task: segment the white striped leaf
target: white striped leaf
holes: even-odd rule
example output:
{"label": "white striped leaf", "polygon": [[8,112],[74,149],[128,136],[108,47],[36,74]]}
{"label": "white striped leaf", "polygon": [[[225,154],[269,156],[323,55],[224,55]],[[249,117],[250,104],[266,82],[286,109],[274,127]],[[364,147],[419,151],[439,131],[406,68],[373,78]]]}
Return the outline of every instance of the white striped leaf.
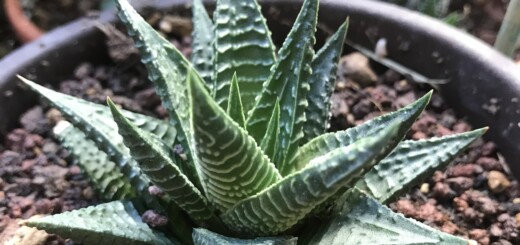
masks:
{"label": "white striped leaf", "polygon": [[[21,78],[24,83],[30,86],[32,90],[38,93],[46,100],[55,107],[62,112],[65,117],[76,127],[86,134],[88,138],[96,142],[99,149],[106,153],[111,161],[117,164],[120,170],[129,180],[138,195],[148,195],[149,179],[142,175],[139,166],[130,155],[127,147],[123,143],[122,137],[117,132],[117,126],[109,114],[107,116],[105,107],[98,107],[93,103],[82,100],[50,90],[28,80]],[[144,201],[154,201],[150,198],[143,198]]]}
{"label": "white striped leaf", "polygon": [[201,0],[193,0],[192,11],[193,18],[192,19],[193,24],[192,41],[192,45],[191,62],[208,86],[211,92],[213,89],[215,85],[212,78],[213,68],[212,63],[214,50],[213,49],[214,32],[213,31],[213,24]]}
{"label": "white striped leaf", "polygon": [[318,205],[324,202],[342,188],[346,186],[366,170],[373,166],[381,155],[386,155],[391,149],[386,148],[389,142],[395,139],[398,132],[398,124],[394,124],[374,136],[361,139],[346,147],[339,148],[313,160],[307,167],[286,177],[263,191],[240,202],[221,215],[222,220],[232,230],[240,234],[246,234],[258,236],[276,235],[289,229],[300,221]]}
{"label": "white striped leaf", "polygon": [[108,201],[120,200],[134,197],[136,194],[129,181],[120,171],[116,164],[110,160],[107,154],[99,149],[94,141],[90,140],[82,131],[74,127],[69,123],[65,121],[61,121],[54,129],[54,135],[58,138],[61,143],[75,159],[76,163],[88,177],[92,184],[95,190],[102,199]]}
{"label": "white striped leaf", "polygon": [[417,101],[397,111],[375,118],[355,127],[342,131],[324,134],[315,138],[300,148],[297,155],[292,160],[294,169],[291,171],[297,171],[305,166],[312,159],[318,156],[325,154],[330,151],[337,148],[346,146],[360,138],[366,137],[374,134],[396,122],[403,122],[399,134],[401,138],[391,143],[394,148],[403,137],[427,105],[431,97],[432,92],[429,92]]}
{"label": "white striped leaf", "polygon": [[439,138],[434,138],[416,141],[404,141],[399,144],[389,156],[384,159],[370,171],[365,174],[355,185],[359,189],[365,192],[378,201],[382,203],[386,203],[390,202],[404,192],[408,191],[413,185],[417,184],[426,177],[431,175],[436,170],[445,166],[453,160],[457,155],[478,138],[484,134],[487,128],[483,128],[469,132],[447,136]]}
{"label": "white striped leaf", "polygon": [[275,153],[278,148],[278,137],[280,129],[279,127],[280,115],[280,110],[279,101],[277,101],[273,112],[270,120],[268,126],[266,133],[261,142],[260,147],[264,153],[265,155],[269,157],[269,159],[273,159]]}
{"label": "white striped leaf", "polygon": [[241,200],[257,193],[280,180],[281,176],[276,168],[262,152],[252,137],[248,135],[246,131],[230,118],[222,108],[217,105],[204,88],[201,80],[191,72],[187,80],[192,115],[191,119],[193,134],[193,141],[196,145],[196,154],[198,158],[199,166],[206,192],[206,196],[222,213]]}
{"label": "white striped leaf", "polygon": [[[196,160],[191,153],[195,151],[193,144],[190,140],[189,112],[185,83],[186,75],[188,69],[193,69],[192,65],[187,61],[180,51],[175,48],[169,41],[165,39],[148,24],[133,8],[126,0],[116,0],[119,11],[119,17],[128,29],[128,33],[133,39],[142,56],[141,60],[148,70],[150,80],[155,84],[156,90],[162,101],[164,106],[169,111],[170,122],[177,130],[179,140],[184,149],[189,161],[193,162],[197,165]],[[192,182],[199,186],[199,174],[195,175],[189,175]],[[195,71],[195,75],[201,79],[199,75]]]}
{"label": "white striped leaf", "polygon": [[69,238],[76,242],[84,244],[111,245],[171,245],[182,244],[177,241],[168,239],[162,234],[152,230],[143,222],[132,204],[128,202],[115,201],[108,203],[102,204],[68,212],[53,215],[40,218],[32,218],[27,221],[26,225],[57,235],[64,238]]}
{"label": "white striped leaf", "polygon": [[224,236],[202,228],[195,228],[192,235],[194,244],[197,245],[212,245],[216,244],[221,245],[297,245],[297,238],[289,236],[267,237],[262,237],[251,239],[241,239],[229,237]]}
{"label": "white striped leaf", "polygon": [[354,188],[345,193],[339,201],[342,203],[335,212],[332,219],[324,223],[314,224],[312,229],[305,232],[313,237],[307,244],[330,245],[341,245],[345,244],[354,245],[388,245],[392,244],[399,245],[465,245],[472,244],[467,240],[439,231],[415,220],[406,218],[401,214],[394,213],[388,208],[380,204],[375,200],[367,196]]}
{"label": "white striped leaf", "polygon": [[[67,111],[71,111],[76,107],[81,108],[83,114],[90,114],[94,113],[99,117],[111,118],[110,110],[107,106],[91,102],[52,90],[35,83],[22,77],[18,78],[27,85],[33,91],[39,94],[44,99],[61,110],[60,108],[67,109]],[[122,110],[124,115],[141,129],[149,132],[157,136],[168,145],[171,147],[176,144],[176,129],[166,122],[165,121],[148,116],[126,110]],[[73,116],[76,114],[64,112],[66,115]]]}
{"label": "white striped leaf", "polygon": [[310,89],[307,95],[308,106],[305,111],[305,114],[308,119],[303,126],[304,138],[300,141],[300,145],[306,143],[316,137],[325,133],[329,126],[331,100],[331,95],[334,89],[337,76],[336,71],[340,56],[342,52],[348,27],[348,20],[346,20],[337,31],[325,44],[317,53],[313,59],[311,66],[313,72],[309,81]]}
{"label": "white striped leaf", "polygon": [[[171,217],[180,215],[180,211],[176,204],[169,201],[168,195],[164,195],[165,202],[159,198],[151,195],[147,190],[150,185],[150,181],[146,176],[142,174],[137,162],[132,158],[128,149],[124,144],[122,138],[117,132],[117,126],[112,118],[108,107],[92,103],[50,90],[25,79],[21,79],[32,89],[39,94],[46,100],[61,111],[66,118],[67,118],[91,140],[97,143],[98,148],[107,154],[110,160],[116,164],[120,172],[128,179],[138,198],[138,201],[143,201],[147,208],[151,208],[161,211],[165,211],[169,213]],[[145,116],[125,111],[124,110],[123,114],[142,129],[151,133],[156,133],[166,141],[170,141],[175,138],[175,130],[160,120],[155,119]],[[178,220],[176,224],[176,229],[172,231],[180,238],[183,236],[182,231],[186,228],[186,224],[185,220]]]}
{"label": "white striped leaf", "polygon": [[229,91],[228,100],[227,113],[237,124],[243,128],[245,128],[245,118],[244,114],[242,101],[239,86],[238,79],[236,73],[235,73],[232,78],[231,86]]}
{"label": "white striped leaf", "polygon": [[240,84],[243,105],[246,112],[250,110],[255,104],[255,97],[262,92],[263,83],[269,78],[271,66],[275,63],[275,49],[270,36],[271,34],[267,27],[266,22],[261,12],[260,5],[254,0],[217,0],[217,6],[214,13],[215,33],[214,73],[215,85],[215,99],[222,108],[226,109],[231,79],[235,71],[238,75],[238,80]]}
{"label": "white striped leaf", "polygon": [[112,113],[114,120],[117,124],[119,133],[123,136],[124,143],[130,150],[131,155],[139,164],[144,174],[146,174],[153,184],[169,195],[178,206],[188,213],[192,219],[200,223],[214,219],[213,213],[207,202],[206,198],[203,195],[180,170],[174,162],[173,152],[156,137],[138,128],[126,118],[117,108],[109,98],[107,101]]}
{"label": "white striped leaf", "polygon": [[310,64],[314,55],[313,46],[315,42],[314,34],[316,29],[318,6],[318,0],[305,0],[295,23],[278,54],[279,60],[274,66],[271,75],[265,84],[262,93],[257,99],[255,107],[251,110],[247,120],[247,129],[249,133],[257,142],[261,142],[266,130],[277,99],[280,101],[280,123],[279,146],[272,160],[276,165],[282,175],[284,176],[290,173],[291,167],[289,161],[297,151],[299,146],[299,142],[303,137],[303,126],[306,120],[305,115],[305,109],[307,105],[307,100],[306,98],[309,87],[308,81],[312,72]]}

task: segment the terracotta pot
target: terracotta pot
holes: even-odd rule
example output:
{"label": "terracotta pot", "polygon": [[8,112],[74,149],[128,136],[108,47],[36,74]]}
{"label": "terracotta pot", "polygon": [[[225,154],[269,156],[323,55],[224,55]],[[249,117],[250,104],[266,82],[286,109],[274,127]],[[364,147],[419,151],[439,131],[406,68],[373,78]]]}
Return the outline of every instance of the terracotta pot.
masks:
{"label": "terracotta pot", "polygon": [[[494,50],[490,46],[471,36],[434,19],[382,2],[363,0],[322,0],[320,7],[320,26],[317,36],[318,43],[327,37],[327,30],[335,30],[346,17],[350,16],[350,25],[347,37],[349,41],[357,43],[368,49],[373,49],[376,41],[380,38],[387,39],[388,58],[430,78],[447,79],[449,83],[441,85],[439,89],[448,104],[460,115],[467,117],[474,127],[491,126],[486,136],[497,143],[502,154],[506,157],[515,176],[520,179],[520,97],[520,70],[515,63]],[[61,79],[71,75],[75,66],[84,61],[98,63],[107,61],[106,50],[103,34],[96,26],[103,23],[114,22],[116,18],[113,12],[107,11],[95,20],[81,19],[51,32],[34,42],[12,53],[0,61],[0,132],[5,132],[16,125],[19,115],[36,102],[36,96],[18,87],[15,75],[20,74],[34,80],[49,83],[57,83]],[[301,5],[300,0],[269,0],[261,2],[273,34],[273,40],[280,44],[290,28],[288,24],[294,20]],[[175,8],[176,12],[190,14],[188,0],[157,0],[155,1],[136,1],[138,9],[148,6],[156,8]],[[490,105],[496,106],[497,111],[489,110]]]}
{"label": "terracotta pot", "polygon": [[19,0],[4,0],[4,7],[5,13],[10,23],[13,30],[18,38],[21,42],[26,43],[30,42],[42,36],[44,32],[40,29],[25,16],[21,5]]}

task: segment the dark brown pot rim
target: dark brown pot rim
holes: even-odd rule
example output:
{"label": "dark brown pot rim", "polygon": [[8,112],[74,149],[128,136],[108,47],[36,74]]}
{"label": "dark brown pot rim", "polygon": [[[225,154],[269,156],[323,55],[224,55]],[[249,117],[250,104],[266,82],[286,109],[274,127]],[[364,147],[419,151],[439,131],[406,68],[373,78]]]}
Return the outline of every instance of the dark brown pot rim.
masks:
{"label": "dark brown pot rim", "polygon": [[42,36],[45,33],[39,28],[25,16],[24,12],[20,3],[20,0],[4,0],[4,7],[5,13],[12,28],[16,34],[17,38],[23,43],[27,43],[32,41]]}
{"label": "dark brown pot rim", "polygon": [[[322,0],[320,7],[320,30],[335,30],[346,17],[350,15],[349,41],[357,43],[371,50],[379,38],[386,38],[389,58],[430,78],[447,79],[449,82],[440,86],[440,90],[447,103],[461,115],[467,117],[474,127],[491,126],[486,137],[495,141],[508,162],[514,175],[520,179],[520,127],[520,68],[510,60],[494,50],[490,46],[471,36],[432,18],[392,5],[376,1],[362,0]],[[19,115],[36,101],[36,96],[18,87],[15,75],[19,74],[40,82],[55,83],[71,73],[72,69],[80,63],[85,61],[96,62],[106,59],[106,48],[103,41],[105,35],[96,27],[102,24],[116,21],[114,11],[105,11],[97,19],[82,19],[52,31],[36,41],[13,52],[0,61],[0,132],[4,133],[15,125]],[[301,5],[301,0],[269,0],[261,2],[270,25],[275,28],[273,39],[279,42],[289,28],[283,24],[293,21]],[[137,1],[137,8],[152,7],[160,9],[171,8],[188,13],[189,0],[157,0],[155,1]],[[321,40],[324,36],[322,31]]]}

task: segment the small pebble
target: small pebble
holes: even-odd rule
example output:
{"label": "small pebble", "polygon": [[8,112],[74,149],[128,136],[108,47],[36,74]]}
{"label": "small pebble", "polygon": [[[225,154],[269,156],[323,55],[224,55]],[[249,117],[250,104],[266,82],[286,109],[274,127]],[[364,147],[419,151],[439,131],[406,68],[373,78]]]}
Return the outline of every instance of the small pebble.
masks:
{"label": "small pebble", "polygon": [[430,188],[428,183],[423,183],[420,188],[420,191],[425,194],[427,194],[429,192]]}
{"label": "small pebble", "polygon": [[497,193],[499,193],[503,191],[511,186],[511,182],[508,179],[502,172],[496,171],[495,172],[494,170],[489,172],[488,177],[488,186],[492,192]]}
{"label": "small pebble", "polygon": [[355,52],[348,55],[342,57],[339,63],[338,70],[337,72],[339,77],[345,77],[357,83],[362,87],[374,84],[375,81],[377,81],[377,77],[375,73],[370,66],[368,58],[359,52]]}
{"label": "small pebble", "polygon": [[477,159],[476,164],[480,165],[482,168],[489,171],[494,170],[502,170],[502,167],[500,163],[497,159],[489,157],[479,157],[481,158]]}
{"label": "small pebble", "polygon": [[151,195],[156,196],[161,196],[165,194],[164,191],[157,186],[155,185],[151,185],[150,187],[149,185],[148,191]]}
{"label": "small pebble", "polygon": [[168,222],[168,218],[165,216],[158,213],[154,210],[148,210],[143,213],[142,216],[142,220],[147,224],[152,227],[157,227],[166,225]]}
{"label": "small pebble", "polygon": [[450,178],[445,181],[451,186],[453,190],[454,190],[460,193],[472,187],[474,183],[472,178],[464,177],[453,177],[455,178]]}

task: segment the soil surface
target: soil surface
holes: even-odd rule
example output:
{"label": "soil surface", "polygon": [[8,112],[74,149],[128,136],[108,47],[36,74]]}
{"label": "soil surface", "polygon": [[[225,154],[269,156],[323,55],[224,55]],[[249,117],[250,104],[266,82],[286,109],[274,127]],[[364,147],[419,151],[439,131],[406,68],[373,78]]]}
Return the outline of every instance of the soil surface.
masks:
{"label": "soil surface", "polygon": [[[415,187],[406,195],[390,205],[392,209],[448,233],[473,239],[482,244],[520,244],[519,226],[520,222],[520,189],[517,182],[509,174],[507,166],[494,143],[479,139],[445,169],[436,172],[423,183]],[[390,70],[376,77],[368,65],[360,66],[346,65],[351,63],[368,64],[362,54],[355,53],[342,57],[339,74],[350,74],[340,77],[333,95],[333,112],[332,125],[334,129],[343,129],[357,125],[376,116],[398,109],[414,101],[431,89],[429,86],[411,83]],[[407,138],[416,140],[465,132],[471,130],[471,126],[447,107],[438,93],[434,93],[430,104],[408,132]]]}
{"label": "soil surface", "polygon": [[[517,181],[510,177],[507,166],[493,142],[478,140],[445,170],[437,172],[423,183],[414,188],[405,196],[390,205],[395,210],[446,232],[476,240],[481,244],[520,244],[518,224],[520,224],[520,189]],[[54,214],[98,203],[94,192],[80,170],[52,137],[51,128],[61,117],[59,112],[46,106],[36,106],[20,117],[20,128],[15,129],[1,141],[0,152],[0,244],[4,244],[6,237],[18,229],[17,222],[37,214]],[[107,43],[112,63],[105,65],[84,63],[77,67],[69,79],[62,81],[56,90],[98,103],[104,103],[107,95],[127,109],[164,118],[167,114],[146,77],[147,73],[140,63],[132,43],[113,27],[105,27],[109,36]],[[427,86],[410,83],[393,71],[376,74],[360,54],[351,55],[342,58],[336,90],[333,96],[333,106],[332,129],[339,130],[354,126],[376,116],[404,107],[431,89]],[[447,108],[439,94],[434,94],[431,103],[412,128],[407,137],[411,139],[420,139],[468,131],[472,127]],[[156,14],[147,19],[159,30],[168,36],[175,45],[188,57],[191,53],[189,32],[191,28],[189,20],[166,15]],[[70,241],[40,233],[36,237],[47,244],[75,244]],[[364,64],[353,70],[349,70],[347,63],[358,62]],[[488,1],[494,4],[502,1]]]}

